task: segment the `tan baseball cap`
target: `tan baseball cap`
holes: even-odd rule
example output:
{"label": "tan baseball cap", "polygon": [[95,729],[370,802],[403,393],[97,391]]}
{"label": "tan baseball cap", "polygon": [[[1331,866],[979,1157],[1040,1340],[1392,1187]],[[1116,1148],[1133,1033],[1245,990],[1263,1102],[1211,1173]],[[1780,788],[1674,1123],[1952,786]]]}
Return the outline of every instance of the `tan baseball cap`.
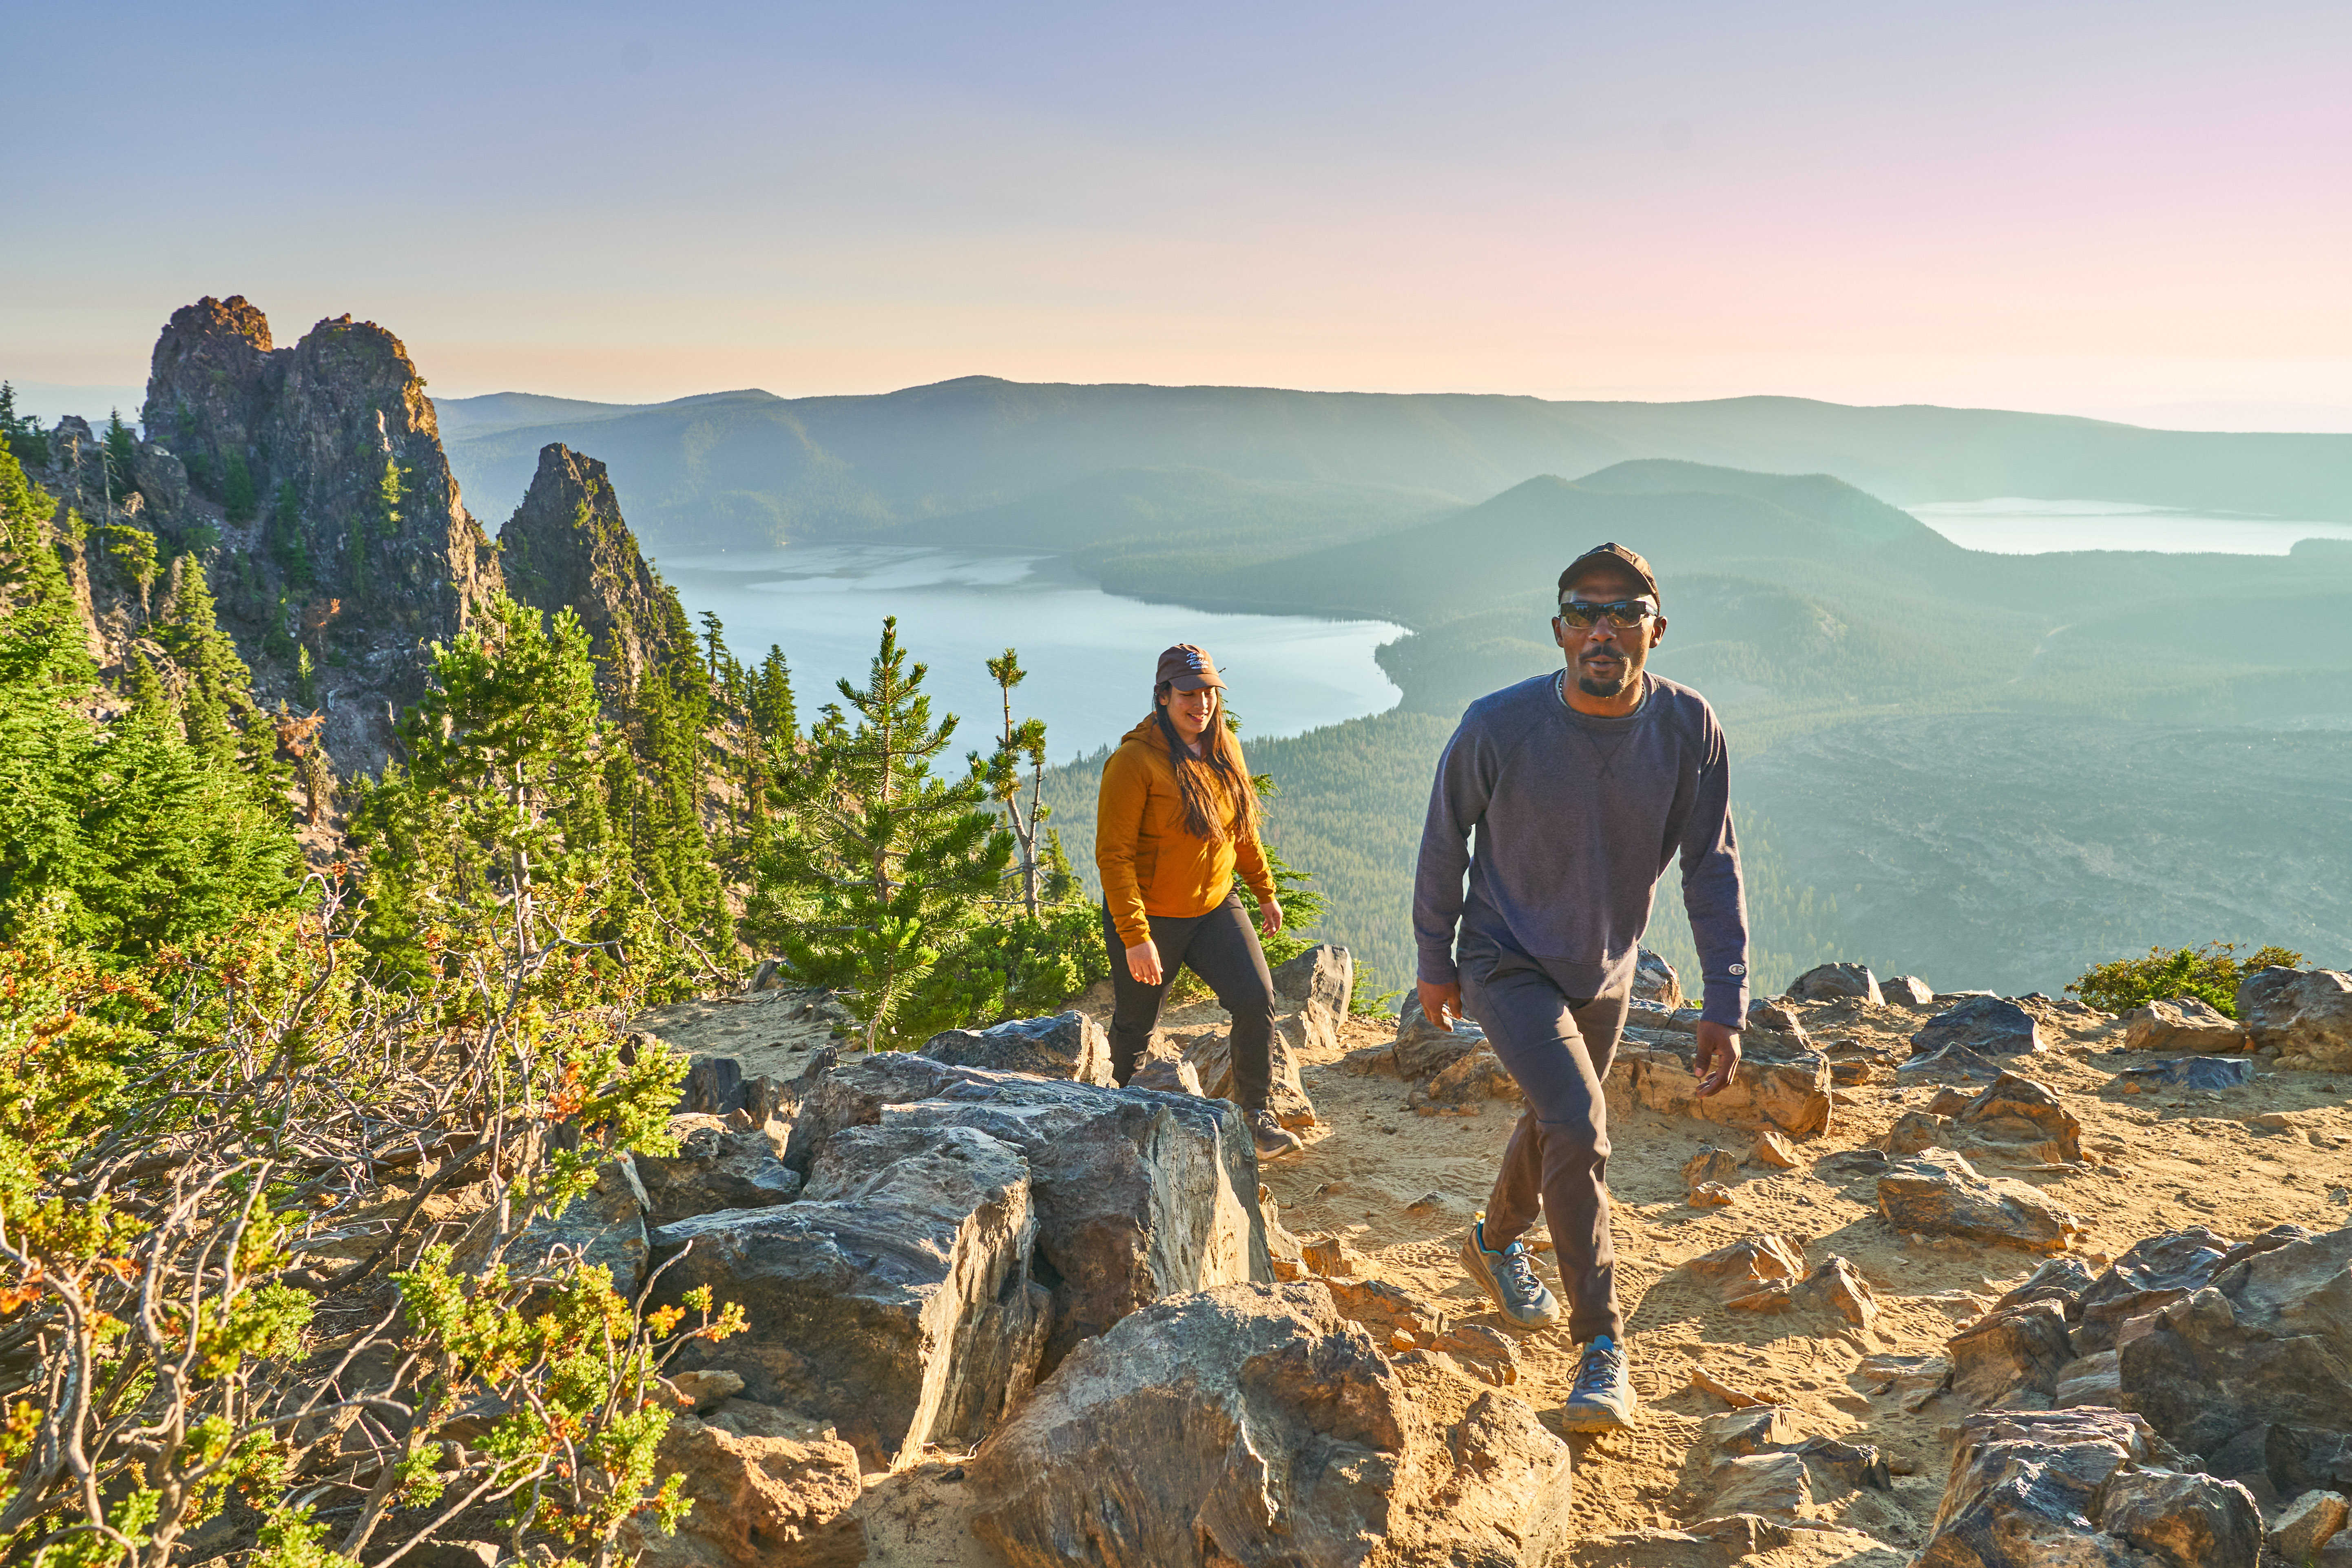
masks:
{"label": "tan baseball cap", "polygon": [[1636,552],[1612,542],[1595,546],[1582,553],[1563,571],[1559,579],[1558,593],[1564,599],[1576,578],[1585,570],[1597,564],[1610,564],[1633,573],[1646,588],[1651,597],[1663,601],[1654,573],[1645,559]]}
{"label": "tan baseball cap", "polygon": [[1176,689],[1190,691],[1209,688],[1223,689],[1224,685],[1211,657],[1204,649],[1192,644],[1180,644],[1167,649],[1160,656],[1154,685],[1166,684]]}

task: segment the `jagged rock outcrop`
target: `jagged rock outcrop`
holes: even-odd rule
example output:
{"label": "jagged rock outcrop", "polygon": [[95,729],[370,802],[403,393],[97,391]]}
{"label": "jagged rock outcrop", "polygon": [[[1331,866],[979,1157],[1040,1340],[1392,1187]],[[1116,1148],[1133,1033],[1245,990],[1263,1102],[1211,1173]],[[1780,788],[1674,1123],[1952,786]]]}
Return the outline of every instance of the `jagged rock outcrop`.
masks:
{"label": "jagged rock outcrop", "polygon": [[2120,1568],[2254,1568],[2263,1545],[2262,1521],[2253,1499],[2242,1486],[2186,1470],[2182,1459],[2139,1416],[2110,1410],[1987,1412],[1964,1420],[1932,1537],[1915,1561],[1918,1568],[2047,1568],[2053,1564]]}
{"label": "jagged rock outcrop", "polygon": [[1214,1563],[1255,1568],[1550,1562],[1568,1546],[1570,1453],[1523,1402],[1444,1373],[1400,1368],[1337,1310],[1321,1283],[1232,1286],[1150,1307],[1085,1346],[979,1451],[969,1481],[981,1504],[971,1529],[1020,1568],[1180,1568]]}
{"label": "jagged rock outcrop", "polygon": [[541,449],[536,472],[525,498],[498,535],[500,559],[509,590],[517,599],[551,613],[569,605],[578,613],[609,686],[634,685],[648,668],[693,641],[691,626],[677,596],[647,563],[624,518],[604,463],[552,442]]}
{"label": "jagged rock outcrop", "polygon": [[671,1130],[680,1142],[676,1155],[634,1155],[636,1173],[648,1196],[647,1222],[656,1226],[718,1210],[767,1207],[789,1202],[802,1191],[802,1177],[782,1163],[765,1131],[749,1127],[750,1116],[739,1114],[735,1120],[705,1113],[682,1113],[671,1117]]}
{"label": "jagged rock outcrop", "polygon": [[[422,692],[427,645],[454,637],[502,583],[496,555],[462,501],[439,442],[434,408],[403,344],[386,330],[346,316],[320,321],[292,348],[277,348],[267,317],[242,297],[205,298],[173,313],[156,343],[143,412],[146,437],[113,452],[79,419],[63,422],[39,480],[83,526],[69,565],[100,666],[119,680],[136,655],[158,662],[146,633],[155,581],[142,579],[139,558],[190,556],[205,569],[221,626],[236,641],[263,706],[289,705],[325,716],[318,742],[343,772],[376,770],[389,753],[395,711]],[[307,681],[297,671],[304,650],[313,665]]]}
{"label": "jagged rock outcrop", "polygon": [[2296,971],[2271,966],[2242,979],[2236,996],[2237,1013],[2258,1049],[2276,1053],[2282,1068],[2335,1071],[2352,1068],[2352,975],[2327,970]]}
{"label": "jagged rock outcrop", "polygon": [[2219,1258],[2210,1281],[2124,1325],[2117,1336],[2122,1405],[2143,1414],[2171,1443],[2201,1454],[2214,1474],[2267,1480],[2284,1498],[2318,1486],[2339,1489],[2352,1483],[2352,1226],[2314,1236],[2282,1227]]}
{"label": "jagged rock outcrop", "polygon": [[818,1079],[808,1091],[793,1124],[786,1163],[809,1169],[843,1130],[861,1126],[977,1129],[1021,1152],[1029,1168],[1039,1227],[1040,1277],[1050,1279],[1055,1310],[1044,1363],[1049,1371],[1080,1340],[1101,1333],[1127,1314],[1164,1297],[1236,1281],[1271,1279],[1254,1147],[1237,1110],[1224,1101],[951,1067],[918,1056],[891,1054],[864,1058]]}

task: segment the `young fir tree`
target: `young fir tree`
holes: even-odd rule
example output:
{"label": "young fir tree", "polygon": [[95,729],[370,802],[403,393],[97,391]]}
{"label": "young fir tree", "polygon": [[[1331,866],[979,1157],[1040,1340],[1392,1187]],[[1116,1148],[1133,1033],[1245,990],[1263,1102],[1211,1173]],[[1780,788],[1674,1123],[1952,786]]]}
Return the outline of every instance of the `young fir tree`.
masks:
{"label": "young fir tree", "polygon": [[179,705],[188,743],[205,755],[244,769],[258,779],[279,784],[274,728],[251,694],[251,675],[231,639],[218,626],[215,604],[203,567],[193,554],[173,559],[152,632],[181,674]]}
{"label": "young fir tree", "polygon": [[773,787],[793,769],[799,742],[795,700],[787,660],[773,644],[757,672],[739,668],[741,688],[742,742],[738,760],[738,782],[744,809],[736,824],[733,862],[746,873],[763,849]]}
{"label": "young fir tree", "polygon": [[731,955],[734,944],[724,885],[699,815],[708,782],[702,752],[711,718],[711,683],[689,641],[669,658],[649,668],[622,700],[629,745],[613,750],[607,768],[609,799],[628,848],[638,888],[664,921],[702,950],[709,965],[721,966]]}
{"label": "young fir tree", "polygon": [[364,941],[391,968],[423,975],[447,929],[511,917],[511,902],[518,897],[602,887],[609,898],[625,869],[613,864],[602,769],[608,741],[599,711],[589,636],[568,607],[544,626],[538,611],[501,595],[452,645],[436,645],[430,687],[399,726],[407,763],[393,763],[352,811],[352,843],[364,856]]}
{"label": "young fir tree", "polygon": [[809,738],[803,765],[778,783],[772,794],[778,815],[758,862],[747,927],[772,942],[789,970],[804,983],[845,989],[869,1049],[899,1043],[965,1019],[955,1008],[954,983],[959,953],[1002,884],[1012,852],[1011,838],[983,808],[987,784],[976,772],[953,783],[933,770],[948,750],[956,723],[951,716],[934,725],[921,686],[927,668],[908,663],[892,617],[887,620],[866,686],[837,685],[856,720],[839,705],[828,705]]}
{"label": "young fir tree", "polygon": [[[1011,691],[1026,678],[1014,649],[1008,647],[1001,657],[987,660],[987,668],[999,686],[1002,708],[1002,727],[995,752],[984,769],[991,796],[1003,812],[1015,846],[1022,909],[1032,921],[1040,915],[1041,831],[1049,810],[1042,801],[1046,741],[1045,721],[1033,717],[1015,722],[1011,710]],[[1027,803],[1024,810],[1022,765],[1028,763]]]}
{"label": "young fir tree", "polygon": [[117,410],[110,410],[109,424],[104,435],[102,457],[108,478],[110,501],[119,506],[132,487],[134,437],[131,428],[123,421]]}

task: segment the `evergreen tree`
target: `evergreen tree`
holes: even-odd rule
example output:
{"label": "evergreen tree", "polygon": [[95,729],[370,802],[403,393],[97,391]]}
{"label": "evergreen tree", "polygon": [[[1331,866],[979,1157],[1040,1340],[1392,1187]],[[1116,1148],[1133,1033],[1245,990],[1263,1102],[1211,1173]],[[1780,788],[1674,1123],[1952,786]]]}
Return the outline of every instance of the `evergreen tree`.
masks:
{"label": "evergreen tree", "polygon": [[714,964],[731,953],[733,940],[723,883],[701,820],[701,805],[709,786],[702,753],[711,716],[710,682],[690,643],[650,669],[623,700],[629,746],[614,750],[608,763],[609,794],[616,818],[624,831],[640,889],[664,919],[689,934]]}
{"label": "evergreen tree", "polygon": [[173,559],[152,633],[181,673],[180,707],[187,742],[205,755],[264,777],[276,773],[274,730],[252,696],[250,673],[230,637],[217,626],[216,605],[201,563],[192,554]]}
{"label": "evergreen tree", "polygon": [[18,414],[13,384],[0,380],[0,447],[5,447],[14,458],[45,467],[48,459],[47,443],[37,419],[30,416]]}
{"label": "evergreen tree", "polygon": [[236,769],[235,757],[206,753],[188,745],[143,657],[133,663],[133,714],[102,729],[79,705],[96,681],[69,584],[47,532],[48,498],[27,482],[14,455],[0,447],[0,929],[133,959],[222,928],[251,910],[284,904],[294,895],[299,860],[285,816]]}
{"label": "evergreen tree", "polygon": [[109,500],[118,505],[132,488],[134,437],[132,430],[121,417],[119,409],[110,410],[109,423],[104,435],[102,457],[109,477]]}
{"label": "evergreen tree", "polygon": [[398,731],[408,761],[388,766],[380,783],[363,792],[352,815],[352,843],[364,856],[364,941],[394,968],[422,975],[447,928],[497,920],[526,889],[611,887],[615,879],[601,774],[607,739],[599,711],[589,637],[568,607],[543,626],[538,611],[501,595],[452,645],[436,645],[426,697],[404,714]]}
{"label": "evergreen tree", "polygon": [[[1009,700],[1013,688],[1026,679],[1014,649],[1008,647],[1001,657],[987,660],[987,668],[999,686],[1002,706],[1002,727],[995,752],[984,768],[990,794],[1003,812],[1016,848],[1021,903],[1025,913],[1033,920],[1040,914],[1040,832],[1049,810],[1041,801],[1047,738],[1044,721],[1032,717],[1015,723]],[[1024,812],[1021,768],[1024,760],[1029,764],[1028,802]]]}
{"label": "evergreen tree", "polygon": [[224,459],[223,505],[227,518],[232,522],[250,521],[257,513],[257,494],[255,482],[243,452],[230,451]]}
{"label": "evergreen tree", "polygon": [[306,542],[300,525],[299,500],[291,480],[280,480],[272,503],[268,537],[271,552],[285,574],[292,591],[299,594],[311,585],[312,573]]}
{"label": "evergreen tree", "polygon": [[829,703],[810,736],[803,767],[778,782],[771,793],[779,815],[758,862],[747,926],[773,943],[788,969],[804,983],[846,989],[870,1050],[962,1020],[954,1011],[955,957],[979,922],[983,903],[998,891],[1011,857],[1012,841],[985,809],[987,784],[977,771],[953,783],[933,771],[954,734],[952,715],[933,725],[920,663],[909,667],[888,617],[865,687],[837,682],[849,710]]}

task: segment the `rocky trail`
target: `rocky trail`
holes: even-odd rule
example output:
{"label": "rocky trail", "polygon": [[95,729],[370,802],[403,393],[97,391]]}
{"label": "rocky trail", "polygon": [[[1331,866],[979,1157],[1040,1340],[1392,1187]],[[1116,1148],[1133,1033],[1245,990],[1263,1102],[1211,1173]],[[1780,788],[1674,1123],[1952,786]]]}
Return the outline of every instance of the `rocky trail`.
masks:
{"label": "rocky trail", "polygon": [[[656,1260],[692,1230],[745,1234],[742,1214],[798,1215],[795,1246],[850,1208],[866,1227],[929,1228],[925,1313],[960,1293],[963,1324],[896,1354],[913,1380],[809,1368],[825,1358],[879,1367],[874,1331],[812,1328],[808,1312],[874,1294],[838,1226],[825,1268],[793,1263],[801,1306],[780,1304],[778,1268],[736,1260],[692,1275],[752,1300],[756,1345],[702,1371],[698,1519],[647,1562],[984,1565],[1097,1562],[1714,1563],[2352,1563],[2332,1498],[2352,1485],[2352,1071],[2309,1005],[2267,1035],[2154,1014],[2118,1020],[2065,1002],[1932,994],[1913,984],[1843,996],[1835,973],[1751,1014],[1744,1093],[1688,1100],[1686,1013],[1638,1011],[1611,1076],[1613,1222],[1640,1412],[1630,1432],[1561,1439],[1556,1426],[1576,1354],[1565,1333],[1510,1334],[1454,1258],[1518,1111],[1516,1095],[1472,1036],[1443,1037],[1417,1019],[1339,1018],[1315,998],[1346,990],[1307,964],[1284,1010],[1277,1066],[1306,1155],[1260,1173],[1234,1150],[1221,1101],[1101,1089],[1100,1034],[1077,1016],[940,1038],[921,1059],[832,1058],[826,1003],[780,993],[683,1005],[646,1022],[702,1058],[692,1091],[742,1127],[757,1107],[786,1167],[811,1148],[806,1190],[782,1207],[717,1213],[649,1233]],[[1168,1012],[1156,1070],[1166,1083],[1218,1082],[1224,1017],[1199,1003]],[[1116,1283],[1075,1281],[1061,1266],[1091,1246]],[[761,1512],[788,1522],[723,1543],[720,1521]],[[875,1418],[892,1399],[940,1415]]]}

